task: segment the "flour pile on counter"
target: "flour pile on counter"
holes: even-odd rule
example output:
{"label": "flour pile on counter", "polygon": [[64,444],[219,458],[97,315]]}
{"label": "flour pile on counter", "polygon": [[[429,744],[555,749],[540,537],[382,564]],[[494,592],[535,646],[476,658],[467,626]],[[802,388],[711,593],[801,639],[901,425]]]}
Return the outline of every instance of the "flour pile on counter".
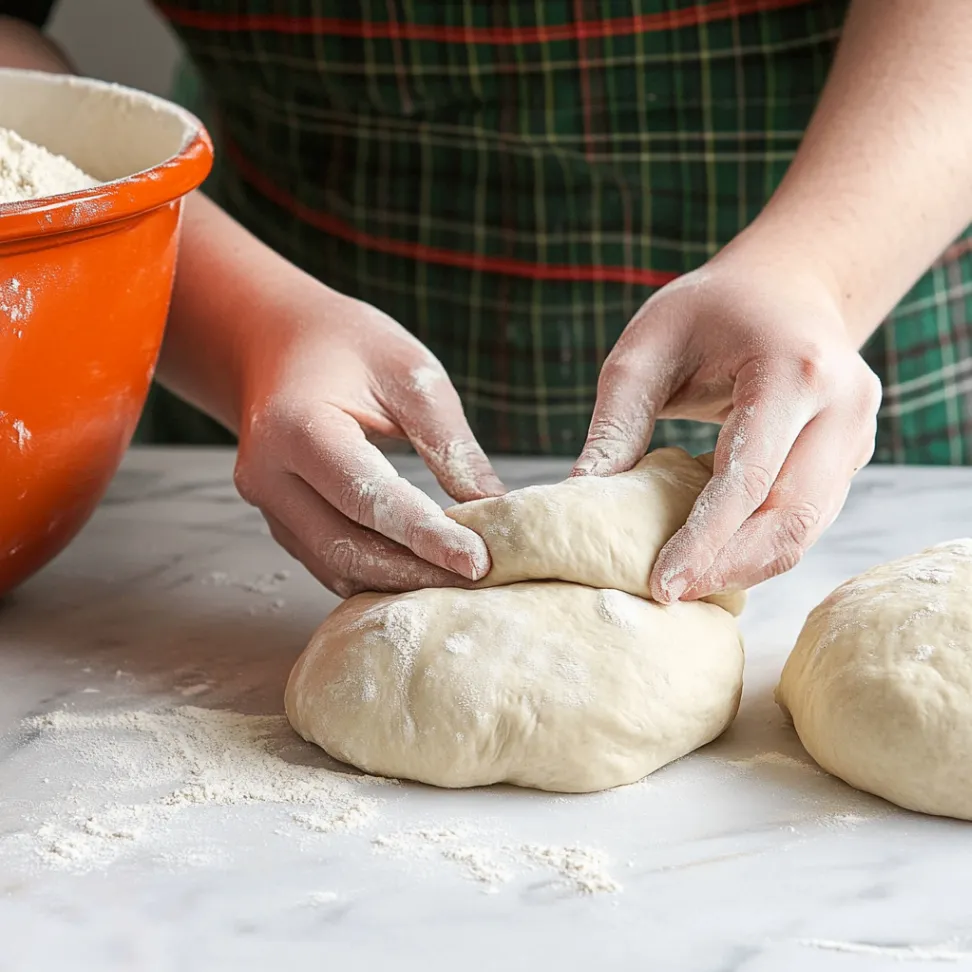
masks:
{"label": "flour pile on counter", "polygon": [[[134,855],[147,856],[159,865],[178,869],[229,862],[237,848],[213,846],[213,809],[223,808],[222,824],[251,823],[238,852],[271,835],[311,849],[324,841],[357,839],[364,850],[411,866],[438,865],[493,892],[513,879],[542,870],[554,885],[570,893],[593,894],[622,890],[607,871],[608,861],[599,850],[579,845],[542,845],[453,821],[440,821],[408,830],[382,830],[383,794],[396,794],[398,782],[289,762],[295,739],[284,717],[182,706],[169,709],[81,713],[59,710],[23,722],[23,754],[31,767],[58,766],[61,778],[43,782],[70,786],[36,808],[24,832],[0,835],[0,849],[6,862],[25,850],[28,863],[75,872],[102,870]],[[63,766],[78,765],[76,782],[63,778]],[[247,807],[253,816],[239,817]]]}
{"label": "flour pile on counter", "polygon": [[[388,782],[289,763],[274,752],[276,739],[289,737],[285,719],[278,716],[258,716],[186,706],[166,711],[129,711],[89,715],[58,711],[28,720],[27,727],[39,741],[70,750],[73,758],[90,766],[109,767],[109,776],[100,786],[102,793],[121,793],[133,790],[160,790],[161,794],[146,802],[112,801],[92,808],[79,795],[68,798],[73,808],[41,823],[33,835],[36,853],[45,863],[83,870],[107,865],[137,844],[164,842],[167,825],[185,808],[203,805],[285,804],[305,811],[292,817],[299,826],[311,820],[318,831],[352,829],[373,817],[379,802],[368,791]],[[169,857],[169,848],[161,848],[163,857]]]}
{"label": "flour pile on counter", "polygon": [[601,850],[580,845],[544,845],[528,842],[516,844],[491,841],[475,828],[464,824],[455,826],[423,827],[377,835],[371,841],[376,852],[415,862],[437,858],[454,863],[464,875],[486,886],[489,891],[495,892],[499,886],[513,879],[519,870],[539,867],[554,872],[558,886],[571,892],[583,894],[615,893],[622,890],[622,885],[610,875],[610,862]]}
{"label": "flour pile on counter", "polygon": [[11,130],[0,128],[0,204],[23,201],[77,191],[97,185],[97,181],[79,169],[70,161],[22,138]]}

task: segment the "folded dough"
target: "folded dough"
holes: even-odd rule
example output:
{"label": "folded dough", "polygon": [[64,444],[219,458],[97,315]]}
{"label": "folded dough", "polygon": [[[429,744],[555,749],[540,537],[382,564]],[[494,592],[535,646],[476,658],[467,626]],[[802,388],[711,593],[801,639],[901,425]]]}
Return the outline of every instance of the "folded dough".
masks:
{"label": "folded dough", "polygon": [[399,595],[361,594],[347,601],[326,620],[296,664],[286,688],[286,711],[296,731],[335,757],[374,774],[408,778],[446,787],[465,787],[504,782],[556,791],[591,791],[633,782],[717,737],[733,720],[741,694],[743,649],[733,614],[742,608],[743,594],[715,596],[712,603],[695,602],[661,606],[647,600],[650,571],[659,550],[686,518],[712,467],[675,448],[649,454],[633,471],[608,479],[581,478],[454,507],[448,515],[481,533],[490,549],[493,569],[477,590],[429,589]]}

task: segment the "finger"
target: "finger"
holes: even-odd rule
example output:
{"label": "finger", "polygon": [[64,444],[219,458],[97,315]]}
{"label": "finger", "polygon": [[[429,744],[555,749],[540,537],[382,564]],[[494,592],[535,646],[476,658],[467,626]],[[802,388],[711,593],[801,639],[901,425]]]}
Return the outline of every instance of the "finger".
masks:
{"label": "finger", "polygon": [[651,440],[657,415],[673,391],[678,370],[655,347],[623,336],[605,362],[599,377],[596,403],[585,444],[571,472],[571,476],[591,475],[605,476],[628,470],[644,456]]}
{"label": "finger", "polygon": [[742,370],[737,379],[733,408],[719,435],[715,452],[712,477],[700,494],[686,523],[668,542],[658,556],[650,582],[651,595],[662,604],[676,601],[710,569],[716,558],[743,523],[765,502],[795,441],[819,410],[818,398],[807,386],[787,373],[776,371],[764,375],[761,364],[755,362]]}
{"label": "finger", "polygon": [[441,365],[433,358],[409,371],[403,380],[397,380],[390,386],[382,403],[394,417],[418,453],[422,457],[444,491],[457,502],[502,495],[506,490],[468,424],[459,395]]}
{"label": "finger", "polygon": [[792,569],[838,515],[844,505],[852,476],[868,462],[873,451],[873,423],[862,422],[836,409],[827,409],[809,424],[798,438],[765,503],[740,529],[719,554],[708,571],[682,595],[686,599],[700,598],[719,591],[748,588],[768,578]]}
{"label": "finger", "polygon": [[473,580],[486,575],[490,565],[488,552],[482,537],[446,517],[443,511],[429,496],[400,476],[384,455],[367,441],[361,428],[355,420],[339,409],[324,405],[324,414],[313,435],[303,434],[288,456],[288,470],[301,478],[344,516],[406,547],[422,559]]}
{"label": "finger", "polygon": [[361,591],[399,592],[429,587],[462,586],[470,583],[456,574],[422,560],[400,545],[354,523],[330,506],[298,477],[290,477],[290,492],[274,513],[263,512],[274,538],[328,588],[344,598]]}

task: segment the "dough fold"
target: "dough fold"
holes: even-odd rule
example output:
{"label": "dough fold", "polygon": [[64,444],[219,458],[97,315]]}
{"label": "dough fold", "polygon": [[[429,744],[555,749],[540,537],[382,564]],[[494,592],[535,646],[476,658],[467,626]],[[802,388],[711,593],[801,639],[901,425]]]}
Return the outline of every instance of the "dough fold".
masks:
{"label": "dough fold", "polygon": [[[663,448],[648,454],[632,470],[610,477],[577,476],[556,484],[526,487],[498,497],[460,504],[447,510],[445,514],[483,536],[492,558],[491,570],[478,586],[490,587],[528,580],[561,580],[599,588],[615,588],[643,598],[650,598],[649,578],[660,550],[686,520],[699,494],[712,475],[712,455],[694,458],[680,448]],[[705,599],[739,616],[745,604],[745,592],[716,593]]]}
{"label": "dough fold", "polygon": [[293,669],[284,695],[287,714],[296,731],[334,756],[372,774],[403,777],[445,787],[469,787],[504,782],[554,791],[583,792],[630,783],[716,738],[734,719],[742,688],[743,649],[734,617],[744,602],[744,594],[717,595],[710,600],[662,606],[647,600],[649,575],[659,550],[684,521],[711,473],[711,463],[673,448],[649,454],[633,471],[608,479],[579,478],[454,507],[448,515],[483,535],[492,556],[492,571],[476,589],[427,589],[399,595],[361,594],[342,604],[321,626]]}

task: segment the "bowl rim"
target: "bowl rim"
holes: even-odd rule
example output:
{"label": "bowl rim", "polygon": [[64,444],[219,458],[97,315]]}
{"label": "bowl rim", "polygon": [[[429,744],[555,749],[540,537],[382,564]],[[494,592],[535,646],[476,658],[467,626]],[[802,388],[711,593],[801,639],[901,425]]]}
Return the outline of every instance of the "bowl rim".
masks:
{"label": "bowl rim", "polygon": [[132,96],[184,121],[186,133],[180,150],[154,166],[86,189],[28,200],[0,204],[0,243],[31,240],[44,236],[86,230],[138,216],[179,199],[200,186],[211,170],[213,161],[213,143],[203,123],[192,113],[161,97],[116,83],[72,75],[57,75],[49,72],[0,67],[0,79],[12,76],[32,78],[43,84],[74,84],[96,90],[116,92]]}

